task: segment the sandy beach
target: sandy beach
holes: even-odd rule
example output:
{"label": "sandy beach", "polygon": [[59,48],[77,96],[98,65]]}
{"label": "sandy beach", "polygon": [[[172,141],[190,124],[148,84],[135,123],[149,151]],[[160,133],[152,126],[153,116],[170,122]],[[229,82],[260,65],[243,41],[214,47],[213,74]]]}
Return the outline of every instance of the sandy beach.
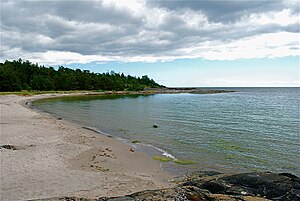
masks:
{"label": "sandy beach", "polygon": [[68,196],[72,196],[92,198],[108,196],[118,196],[148,189],[154,189],[170,187],[174,185],[166,182],[174,176],[162,170],[159,162],[152,160],[151,157],[141,152],[133,150],[131,146],[120,141],[84,128],[81,126],[47,115],[38,112],[25,106],[25,103],[32,98],[46,98],[54,95],[40,95],[28,97],[12,95],[6,96],[1,96],[0,110],[1,116],[1,147],[0,151],[1,155],[1,189],[0,193],[2,201],[13,200],[25,200]]}

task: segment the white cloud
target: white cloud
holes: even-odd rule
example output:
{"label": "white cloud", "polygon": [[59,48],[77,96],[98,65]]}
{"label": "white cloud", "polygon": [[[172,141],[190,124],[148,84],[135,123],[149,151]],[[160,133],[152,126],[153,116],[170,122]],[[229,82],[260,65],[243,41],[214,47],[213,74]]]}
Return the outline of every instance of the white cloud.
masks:
{"label": "white cloud", "polygon": [[145,62],[166,61],[184,58],[202,58],[212,60],[232,60],[242,58],[253,58],[299,56],[299,12],[295,12],[296,3],[288,1],[264,2],[242,1],[244,2],[228,1],[226,5],[224,2],[206,2],[199,4],[195,1],[177,1],[172,4],[156,1],[151,3],[160,3],[154,6],[145,1],[139,0],[122,1],[112,0],[104,0],[102,1],[51,1],[47,2],[33,1],[10,1],[2,2],[1,36],[2,60],[22,58],[41,62],[46,61],[52,64],[61,64],[114,61],[133,62]]}
{"label": "white cloud", "polygon": [[232,60],[244,58],[266,58],[291,56],[295,56],[299,55],[300,37],[298,33],[278,32],[280,33],[272,33],[249,37],[227,43],[228,44],[221,44],[218,42],[214,42],[207,44],[199,49],[195,49],[191,51],[194,56],[200,55],[204,58],[211,60]]}
{"label": "white cloud", "polygon": [[63,63],[64,64],[68,64],[77,63],[81,64],[88,63],[96,61],[112,61],[112,60],[106,57],[104,57],[100,55],[83,55],[76,53],[72,52],[68,52],[58,51],[60,52],[54,51],[46,51],[48,52],[35,54],[36,57],[32,59],[33,62],[37,62],[43,64],[58,65]]}
{"label": "white cloud", "polygon": [[273,24],[277,24],[282,26],[286,26],[286,25],[299,23],[299,16],[293,16],[290,9],[283,9],[282,11],[278,12],[271,12],[259,14],[251,14],[249,18],[249,23],[259,25]]}
{"label": "white cloud", "polygon": [[142,13],[145,9],[145,2],[140,0],[121,0],[123,1],[117,0],[102,0],[103,5],[106,6],[111,7],[109,6],[117,7],[123,9],[125,8],[126,9],[134,13],[134,14],[138,14]]}

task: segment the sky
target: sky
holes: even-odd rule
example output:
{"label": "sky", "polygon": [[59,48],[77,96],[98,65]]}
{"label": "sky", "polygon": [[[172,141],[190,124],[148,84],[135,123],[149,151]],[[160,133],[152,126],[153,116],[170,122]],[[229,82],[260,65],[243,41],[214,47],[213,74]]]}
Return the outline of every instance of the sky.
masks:
{"label": "sky", "polygon": [[298,0],[184,0],[58,0],[1,0],[1,62],[20,58],[47,66],[63,66],[73,68],[88,69],[94,72],[101,72],[114,71],[136,76],[147,75],[161,84],[172,87],[179,86],[196,87],[279,86],[300,86],[299,50],[300,46],[299,24],[300,18],[300,6]]}

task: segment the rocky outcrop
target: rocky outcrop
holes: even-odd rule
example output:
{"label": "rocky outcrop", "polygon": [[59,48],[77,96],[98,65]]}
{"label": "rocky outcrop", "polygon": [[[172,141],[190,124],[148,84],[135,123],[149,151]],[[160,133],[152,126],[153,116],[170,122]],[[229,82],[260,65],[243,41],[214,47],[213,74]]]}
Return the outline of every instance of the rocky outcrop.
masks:
{"label": "rocky outcrop", "polygon": [[148,92],[156,94],[162,94],[166,93],[170,94],[177,93],[184,93],[201,94],[208,94],[223,93],[236,92],[238,91],[230,90],[214,89],[196,88],[147,88],[143,91],[141,92],[146,93]]}
{"label": "rocky outcrop", "polygon": [[259,173],[254,172],[250,173],[244,173],[232,175],[226,175],[220,174],[212,176],[204,177],[196,177],[194,174],[192,179],[178,186],[195,186],[201,189],[205,189],[214,194],[220,194],[242,196],[252,196],[265,198],[275,200],[296,200],[300,199],[300,179],[294,175],[287,173],[278,174],[270,173]]}
{"label": "rocky outcrop", "polygon": [[189,173],[182,177],[175,178],[173,182],[179,183],[175,186],[177,187],[165,189],[144,191],[125,196],[110,198],[103,198],[93,199],[79,198],[71,197],[73,198],[42,199],[45,200],[70,200],[110,201],[146,201],[151,200],[162,201],[166,200],[167,201],[175,200],[180,201],[232,201],[253,201],[274,200],[283,201],[288,200],[295,201],[300,200],[300,178],[294,175],[287,173],[276,174],[268,172],[260,173],[255,172],[236,174],[224,174],[216,172],[204,172],[200,171],[198,172]]}

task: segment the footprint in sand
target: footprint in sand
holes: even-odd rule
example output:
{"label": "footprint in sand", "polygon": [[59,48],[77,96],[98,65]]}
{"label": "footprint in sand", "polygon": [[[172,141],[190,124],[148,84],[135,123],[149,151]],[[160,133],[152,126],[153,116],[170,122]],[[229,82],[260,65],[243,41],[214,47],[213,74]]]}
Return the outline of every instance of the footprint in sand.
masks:
{"label": "footprint in sand", "polygon": [[106,168],[96,165],[90,165],[90,167],[95,169],[99,171],[105,172],[110,171],[108,170],[110,169]]}

